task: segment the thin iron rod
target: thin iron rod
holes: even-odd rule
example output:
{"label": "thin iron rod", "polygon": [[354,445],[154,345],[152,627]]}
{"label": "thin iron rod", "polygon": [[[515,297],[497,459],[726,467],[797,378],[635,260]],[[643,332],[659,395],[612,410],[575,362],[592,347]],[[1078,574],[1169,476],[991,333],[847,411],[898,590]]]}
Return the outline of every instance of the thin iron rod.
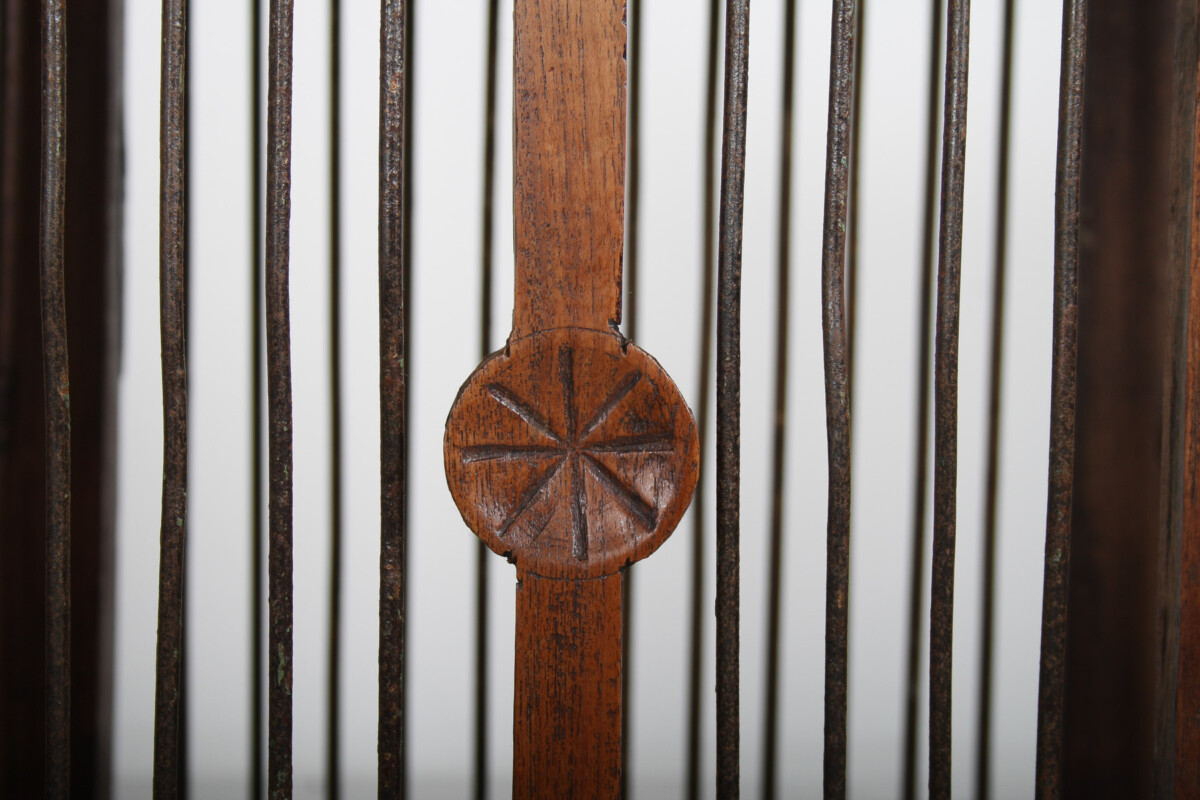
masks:
{"label": "thin iron rod", "polygon": [[957,501],[957,421],[958,349],[963,200],[965,171],[969,34],[969,0],[948,0],[941,208],[935,350],[935,446],[933,563],[931,577],[929,769],[930,800],[949,800],[951,788],[951,726],[954,575]]}
{"label": "thin iron rod", "polygon": [[709,7],[705,114],[704,119],[702,229],[702,285],[698,390],[696,411],[700,447],[696,496],[691,507],[693,525],[688,692],[686,798],[698,798],[700,791],[701,692],[704,620],[703,604],[705,561],[705,476],[708,451],[705,444],[711,411],[710,389],[712,369],[713,308],[714,304],[717,176],[717,110],[719,34],[721,0],[710,0]]}
{"label": "thin iron rod", "polygon": [[740,413],[740,333],[743,201],[744,197],[749,41],[749,0],[728,0],[726,24],[721,194],[718,258],[717,377],[716,596],[716,664],[717,798],[731,800],[739,796],[740,764],[739,701]]}
{"label": "thin iron rod", "polygon": [[45,0],[42,6],[42,130],[40,224],[40,272],[46,444],[46,640],[45,647],[46,693],[46,739],[45,744],[46,798],[68,798],[70,788],[70,484],[71,467],[68,346],[63,262],[65,221],[66,167],[66,91],[67,69],[65,0]]}
{"label": "thin iron rod", "polygon": [[933,307],[932,300],[935,237],[934,226],[938,193],[938,132],[940,116],[939,99],[944,0],[932,0],[930,18],[925,165],[925,181],[923,197],[918,333],[917,393],[913,474],[914,478],[912,502],[909,615],[904,715],[903,800],[914,800],[916,795],[920,677],[925,575],[925,548],[928,522],[927,495],[929,468],[928,461]]}
{"label": "thin iron rod", "polygon": [[[416,169],[415,148],[415,129],[412,124],[415,100],[414,83],[416,50],[415,21],[416,0],[408,0],[405,4],[404,79],[404,119],[403,154],[404,166],[402,221],[402,255],[404,267],[402,274],[403,308],[412,307],[413,247],[416,232],[412,223],[413,213],[413,195]],[[405,386],[412,371],[411,316],[405,312],[403,319],[403,336],[402,363],[405,373]],[[406,387],[403,397],[405,432],[412,418],[409,394]],[[401,789],[404,794],[408,794],[408,751],[402,748],[404,782]],[[406,436],[403,455],[406,470],[413,441]],[[411,488],[405,477],[403,485],[403,493],[407,505]],[[410,586],[404,580],[404,602],[407,609]],[[403,572],[407,576],[408,564],[408,550],[404,549]],[[402,742],[407,729],[407,717],[402,716]],[[401,683],[405,694],[402,702],[406,703],[408,683]],[[408,639],[403,640],[404,653],[407,657]],[[407,516],[405,516],[405,536],[407,536]]]}
{"label": "thin iron rod", "polygon": [[1065,0],[1063,10],[1058,149],[1056,178],[1053,355],[1051,395],[1051,425],[1038,708],[1036,772],[1036,796],[1041,800],[1055,800],[1062,795],[1063,725],[1066,649],[1066,632],[1074,455],[1076,379],[1080,162],[1087,7],[1085,0]]}
{"label": "thin iron rod", "polygon": [[[481,360],[489,354],[491,346],[493,287],[493,252],[497,94],[498,80],[499,0],[489,0],[486,51],[485,110],[482,229],[481,234],[481,278],[479,351]],[[485,800],[488,794],[488,712],[489,610],[488,549],[481,540],[476,547],[476,616],[474,796],[477,800]]]}
{"label": "thin iron rod", "polygon": [[290,337],[289,262],[293,0],[270,0],[268,112],[266,254],[266,283],[269,457],[269,561],[268,734],[268,793],[273,800],[292,796],[293,579],[292,404]]}
{"label": "thin iron rod", "polygon": [[340,86],[341,64],[340,36],[341,0],[330,0],[330,111],[329,191],[330,213],[329,274],[330,358],[330,614],[327,703],[328,733],[326,758],[327,790],[329,800],[340,798],[340,765],[341,591],[343,470],[341,393],[342,385],[341,342],[341,195],[340,191],[341,177],[341,97]]}
{"label": "thin iron rod", "polygon": [[828,452],[828,483],[824,719],[824,798],[844,798],[846,790],[848,617],[851,478],[850,417],[846,355],[845,284],[847,201],[855,61],[856,10],[854,0],[837,0],[833,11],[822,256],[823,342]]}
{"label": "thin iron rod", "polygon": [[762,790],[763,800],[773,800],[777,791],[778,710],[779,656],[784,489],[786,442],[791,236],[791,203],[792,195],[796,0],[787,0],[785,5],[782,77],[777,237],[776,348],[771,487],[771,511],[769,535],[767,648],[764,702],[764,732]]}
{"label": "thin iron rod", "polygon": [[264,408],[263,385],[264,322],[263,205],[264,196],[262,154],[262,65],[261,44],[263,33],[261,0],[250,0],[250,118],[251,226],[251,368],[250,372],[251,414],[250,468],[251,472],[250,655],[250,799],[259,800],[263,794],[264,765],[263,760],[264,727],[263,714],[263,688],[265,680],[263,652],[263,573],[264,569],[263,490],[263,438]]}
{"label": "thin iron rod", "polygon": [[984,516],[984,551],[982,585],[980,676],[977,718],[976,782],[975,793],[977,800],[987,800],[990,796],[990,763],[993,655],[994,637],[995,562],[1001,407],[1007,244],[1011,119],[1014,0],[1005,0],[1002,42],[1001,81],[993,253],[992,319]]}
{"label": "thin iron rod", "polygon": [[187,264],[186,233],[186,103],[187,71],[186,30],[187,0],[163,0],[160,128],[160,313],[163,407],[163,477],[160,534],[160,552],[154,746],[154,798],[177,798],[184,776],[180,768],[183,676],[187,462],[187,363],[186,322]]}
{"label": "thin iron rod", "polygon": [[[179,762],[177,786],[178,800],[188,800],[190,792],[190,743],[189,730],[190,708],[188,638],[189,609],[187,591],[188,538],[185,531],[190,528],[189,513],[185,518],[182,559],[184,564],[181,606],[182,625],[180,655],[179,730]],[[182,235],[185,265],[191,263],[191,247],[189,210],[192,206],[190,193],[192,184],[188,179],[191,169],[191,139],[189,125],[192,118],[192,94],[190,88],[190,73],[185,65],[184,73],[183,178],[184,211],[182,222]],[[185,267],[183,313],[183,326],[186,346],[190,348],[193,316],[191,309],[191,271]],[[184,18],[184,56],[191,52],[191,4],[185,1]]]}
{"label": "thin iron rod", "polygon": [[861,132],[864,64],[866,51],[864,35],[867,0],[858,0],[856,18],[854,70],[850,141],[850,171],[848,195],[848,232],[846,263],[846,337],[847,391],[852,411],[853,395],[854,361],[856,342],[857,303],[859,294],[858,253],[860,222]]}
{"label": "thin iron rod", "polygon": [[[627,0],[628,35],[627,50],[628,76],[628,113],[626,195],[626,229],[625,270],[624,279],[628,300],[624,312],[627,338],[637,342],[638,331],[640,162],[640,130],[642,27],[641,20],[642,0]],[[622,662],[621,771],[619,785],[620,798],[629,800],[631,796],[629,785],[632,719],[636,706],[632,700],[633,642],[634,566],[625,568],[622,584]]]}
{"label": "thin iron rod", "polygon": [[405,778],[404,741],[404,699],[406,495],[406,438],[405,285],[404,210],[406,107],[405,50],[408,45],[406,0],[382,0],[379,155],[379,275],[381,466],[380,637],[379,649],[378,788],[380,798],[402,798]]}

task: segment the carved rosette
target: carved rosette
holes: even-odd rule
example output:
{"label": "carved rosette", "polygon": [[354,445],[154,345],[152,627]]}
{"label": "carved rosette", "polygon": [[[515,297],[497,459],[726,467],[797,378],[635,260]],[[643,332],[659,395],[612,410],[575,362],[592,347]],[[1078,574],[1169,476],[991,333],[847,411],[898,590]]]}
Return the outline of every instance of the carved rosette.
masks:
{"label": "carved rosette", "polygon": [[695,420],[672,380],[651,356],[613,334],[568,327],[521,338],[484,361],[462,387],[449,415],[444,443],[445,467],[450,490],[467,525],[493,550],[515,563],[520,571],[552,578],[581,578],[608,575],[652,553],[669,536],[689,504],[696,485],[698,448]]}

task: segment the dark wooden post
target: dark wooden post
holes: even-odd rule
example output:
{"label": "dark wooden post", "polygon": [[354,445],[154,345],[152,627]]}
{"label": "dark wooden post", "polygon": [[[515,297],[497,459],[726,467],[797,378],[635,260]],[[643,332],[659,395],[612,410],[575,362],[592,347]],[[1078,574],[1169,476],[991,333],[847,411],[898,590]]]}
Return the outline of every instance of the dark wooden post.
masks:
{"label": "dark wooden post", "polygon": [[1197,0],[1179,0],[1177,7],[1173,92],[1173,124],[1169,251],[1167,379],[1165,385],[1162,533],[1159,562],[1158,648],[1159,661],[1155,747],[1155,797],[1200,798],[1200,238],[1200,124],[1200,23]]}
{"label": "dark wooden post", "polygon": [[575,3],[558,0],[517,0],[515,7],[515,132],[516,290],[513,329],[506,348],[485,360],[461,389],[446,424],[445,463],[450,489],[467,524],[491,549],[512,561],[518,569],[513,794],[514,798],[617,797],[621,772],[621,569],[653,552],[670,534],[690,502],[696,484],[698,445],[694,418],[671,380],[654,359],[619,334],[623,229],[625,107],[625,1]]}
{"label": "dark wooden post", "polygon": [[1088,14],[1081,191],[1078,334],[1078,384],[1065,695],[1064,797],[1148,797],[1151,783],[1157,530],[1159,525],[1162,380],[1164,336],[1163,309],[1169,176],[1172,0],[1090,0]]}

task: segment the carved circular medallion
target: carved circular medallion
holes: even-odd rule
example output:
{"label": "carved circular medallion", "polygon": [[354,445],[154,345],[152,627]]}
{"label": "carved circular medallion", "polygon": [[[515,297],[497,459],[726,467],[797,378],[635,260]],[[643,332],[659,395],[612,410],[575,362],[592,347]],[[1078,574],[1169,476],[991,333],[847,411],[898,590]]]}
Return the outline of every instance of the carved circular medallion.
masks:
{"label": "carved circular medallion", "polygon": [[585,329],[558,329],[525,337],[487,358],[463,385],[448,417],[444,445],[445,467],[450,490],[466,523],[492,550],[505,556],[522,570],[553,579],[605,576],[654,552],[671,533],[691,501],[697,478],[698,443],[694,418],[672,380],[649,354],[613,335]]}

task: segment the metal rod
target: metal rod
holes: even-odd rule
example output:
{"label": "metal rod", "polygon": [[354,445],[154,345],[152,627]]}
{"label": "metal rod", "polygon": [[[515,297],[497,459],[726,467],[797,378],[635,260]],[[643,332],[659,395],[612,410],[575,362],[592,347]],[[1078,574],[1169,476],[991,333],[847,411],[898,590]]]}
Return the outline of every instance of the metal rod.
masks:
{"label": "metal rod", "polygon": [[708,450],[705,446],[711,409],[710,392],[712,369],[713,310],[716,256],[717,130],[717,105],[719,34],[721,0],[710,0],[708,26],[706,94],[704,121],[702,227],[702,286],[698,391],[696,410],[700,447],[696,496],[691,507],[693,525],[688,690],[686,798],[697,798],[700,791],[701,696],[704,619],[703,606],[706,526],[705,475]]}
{"label": "metal rod", "polygon": [[931,0],[925,162],[925,181],[923,199],[918,335],[917,393],[915,429],[913,504],[907,664],[905,684],[903,774],[903,800],[914,800],[916,795],[917,763],[918,708],[923,620],[923,600],[925,580],[925,548],[928,519],[927,507],[929,426],[930,408],[933,267],[934,261],[934,225],[938,192],[938,131],[940,116],[939,94],[944,0]]}
{"label": "metal rod", "polygon": [[67,798],[70,790],[70,485],[71,468],[68,347],[63,262],[65,223],[66,167],[66,91],[67,69],[65,0],[44,0],[42,7],[42,133],[40,223],[40,279],[46,439],[46,635],[45,647],[46,691],[46,798]]}
{"label": "metal rod", "polygon": [[264,569],[263,490],[263,454],[264,400],[263,396],[264,306],[263,224],[262,115],[262,67],[261,44],[263,32],[261,0],[250,0],[250,124],[251,220],[251,369],[250,373],[251,415],[250,469],[251,473],[250,654],[250,799],[259,800],[263,794],[264,762],[263,686],[265,679],[263,651],[263,573]]}
{"label": "metal rod", "polygon": [[740,304],[749,42],[749,0],[728,0],[726,24],[721,196],[718,261],[717,360],[717,481],[716,658],[717,796],[722,800],[738,798],[740,767],[739,701],[740,413]]}
{"label": "metal rod", "polygon": [[1067,601],[1074,464],[1077,324],[1080,160],[1083,107],[1083,82],[1086,47],[1086,0],[1064,0],[1056,186],[1053,351],[1048,499],[1038,709],[1036,773],[1036,796],[1041,800],[1062,796],[1063,726],[1063,704],[1065,677]]}
{"label": "metal rod", "polygon": [[340,34],[341,0],[330,0],[330,55],[330,146],[329,157],[330,243],[329,248],[330,382],[330,614],[327,703],[328,733],[326,758],[327,794],[329,800],[340,798],[340,759],[341,595],[343,459],[341,398],[342,380],[341,349],[341,195],[340,191],[341,177],[341,97],[340,86],[341,64]]}
{"label": "metal rod", "polygon": [[767,647],[764,701],[764,732],[762,790],[763,800],[771,800],[776,796],[777,778],[778,689],[784,488],[786,440],[790,278],[791,245],[792,151],[794,111],[796,0],[787,0],[785,7],[782,75],[779,182],[777,234],[776,347],[771,488],[771,510],[769,534]]}
{"label": "metal rod", "polygon": [[[629,67],[629,132],[626,138],[625,201],[625,290],[629,300],[625,304],[625,334],[637,342],[637,275],[638,219],[641,196],[641,152],[637,145],[641,143],[642,65],[642,0],[629,0],[625,10],[628,17],[629,39],[625,52]],[[621,654],[620,691],[623,701],[620,717],[620,796],[626,800],[631,796],[629,788],[630,741],[635,705],[631,702],[634,674],[634,566],[630,565],[625,570],[620,608],[622,631],[620,635]]]}
{"label": "metal rod", "polygon": [[[185,1],[184,18],[184,51],[185,55],[184,86],[183,160],[184,164],[183,181],[184,212],[182,222],[182,235],[185,269],[184,283],[183,326],[186,346],[190,347],[193,316],[191,312],[191,273],[187,266],[191,261],[191,245],[189,211],[191,207],[191,183],[188,179],[192,162],[191,136],[188,127],[192,118],[192,94],[190,88],[190,71],[186,69],[186,55],[191,52],[191,4]],[[190,527],[189,514],[185,514],[185,534],[183,538],[184,589],[181,600],[182,627],[180,653],[179,728],[179,764],[177,780],[177,800],[188,800],[190,793],[190,745],[189,741],[190,697],[188,638],[189,610],[187,592],[188,539],[186,532]]]}
{"label": "metal rod", "polygon": [[378,755],[378,789],[380,798],[401,798],[404,791],[404,699],[406,495],[406,413],[405,310],[404,209],[406,108],[405,50],[408,45],[406,0],[381,0],[381,43],[379,181],[379,275],[381,446],[381,513]]}
{"label": "metal rod", "polygon": [[[628,78],[628,113],[626,191],[626,231],[625,268],[624,279],[627,295],[624,312],[626,336],[636,342],[638,334],[640,163],[641,60],[642,48],[641,0],[627,0],[628,37],[627,48]],[[633,622],[634,586],[635,568],[631,565],[625,569],[622,584],[622,689],[620,798],[630,800],[629,784],[632,720],[636,706],[632,694]]]}
{"label": "metal rod", "polygon": [[933,564],[931,576],[929,786],[931,800],[949,800],[951,785],[951,721],[954,572],[956,524],[958,343],[963,196],[965,167],[969,26],[969,0],[949,0],[948,10],[942,174],[935,364],[935,444]]}
{"label": "metal rod", "polygon": [[852,411],[855,348],[856,344],[856,313],[859,290],[858,265],[858,251],[860,220],[861,130],[864,62],[865,58],[865,42],[864,35],[867,0],[858,0],[856,18],[854,70],[850,141],[850,171],[848,195],[848,231],[846,263],[846,337],[847,393]]}
{"label": "metal rod", "polygon": [[[489,0],[486,52],[484,163],[481,256],[480,336],[479,349],[481,359],[490,354],[492,333],[493,255],[497,93],[498,81],[499,0]],[[474,798],[484,800],[488,795],[488,712],[489,610],[488,548],[479,540],[476,550],[476,614]]]}
{"label": "metal rod", "polygon": [[269,561],[268,732],[268,793],[272,798],[292,796],[293,568],[292,423],[290,337],[289,262],[293,0],[269,0],[268,82],[266,220],[266,290],[269,456]]}
{"label": "metal rod", "polygon": [[187,468],[187,354],[186,333],[187,267],[186,230],[186,174],[187,0],[163,0],[160,117],[160,323],[162,355],[163,427],[163,478],[160,531],[160,552],[154,746],[154,797],[177,798],[184,776],[180,771],[184,612]]}
{"label": "metal rod", "polygon": [[980,678],[977,719],[976,782],[975,797],[979,800],[990,798],[990,748],[992,697],[992,668],[994,637],[995,557],[998,485],[1004,325],[1011,119],[1014,0],[1005,0],[1002,42],[1001,81],[996,198],[993,251],[992,319],[984,519],[984,557],[982,583]]}
{"label": "metal rod", "polygon": [[[416,160],[414,156],[415,144],[415,129],[412,124],[415,99],[414,84],[416,51],[415,20],[416,0],[408,0],[405,4],[404,79],[404,117],[403,156],[404,170],[402,214],[402,255],[404,267],[402,271],[403,308],[412,307],[413,245],[416,233],[413,223],[413,194],[415,183]],[[411,317],[406,311],[403,317],[403,337],[402,360],[406,387],[413,367],[411,341]],[[408,751],[403,748],[401,752],[404,781],[400,791],[408,794]],[[407,431],[411,418],[410,396],[406,388],[403,396],[405,431]],[[406,433],[403,455],[406,473],[412,444]],[[411,487],[405,476],[402,488],[407,506]],[[403,583],[405,608],[407,608],[410,587],[406,579]],[[405,546],[403,564],[404,575],[408,571],[408,552]],[[407,717],[402,716],[402,742],[407,728]],[[406,704],[408,683],[401,683],[404,694],[402,701]],[[404,637],[403,648],[407,657],[408,640]],[[405,514],[405,537],[407,537],[407,512]]]}
{"label": "metal rod", "polygon": [[823,334],[829,482],[828,497],[825,648],[824,797],[844,799],[846,787],[846,757],[849,558],[851,479],[850,416],[846,355],[845,282],[847,199],[855,60],[856,10],[854,0],[838,0],[833,7],[822,261]]}

